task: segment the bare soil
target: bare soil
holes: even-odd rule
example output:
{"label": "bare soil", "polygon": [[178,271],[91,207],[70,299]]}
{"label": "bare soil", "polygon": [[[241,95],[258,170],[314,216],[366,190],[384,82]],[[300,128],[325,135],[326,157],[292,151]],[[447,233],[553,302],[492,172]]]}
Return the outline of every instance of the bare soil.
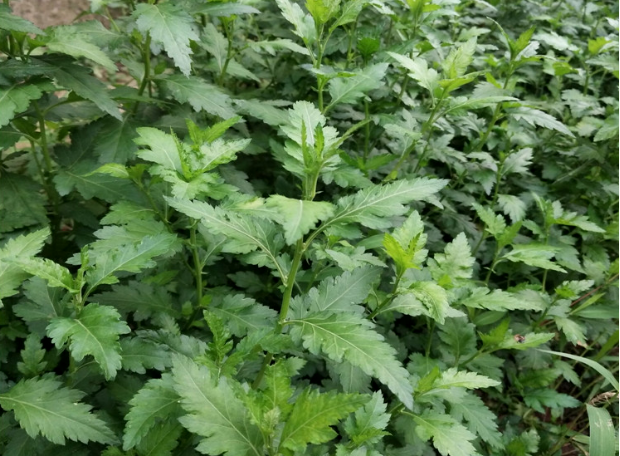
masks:
{"label": "bare soil", "polygon": [[[89,0],[14,0],[9,4],[13,10],[14,14],[21,16],[29,20],[41,29],[54,25],[60,25],[69,24],[75,21],[80,15],[80,14],[89,10],[90,4]],[[93,18],[91,16],[82,19]]]}

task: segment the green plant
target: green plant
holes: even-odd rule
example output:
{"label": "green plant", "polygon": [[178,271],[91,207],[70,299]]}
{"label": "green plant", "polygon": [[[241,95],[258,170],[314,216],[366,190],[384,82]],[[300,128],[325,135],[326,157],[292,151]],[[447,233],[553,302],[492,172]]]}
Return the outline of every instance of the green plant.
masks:
{"label": "green plant", "polygon": [[90,1],[100,20],[41,30],[0,4],[0,300],[0,449],[4,455],[65,453],[119,455],[424,455],[556,455],[574,453],[608,456],[617,448],[618,340],[618,11],[616,2],[495,2],[340,0],[214,2]]}

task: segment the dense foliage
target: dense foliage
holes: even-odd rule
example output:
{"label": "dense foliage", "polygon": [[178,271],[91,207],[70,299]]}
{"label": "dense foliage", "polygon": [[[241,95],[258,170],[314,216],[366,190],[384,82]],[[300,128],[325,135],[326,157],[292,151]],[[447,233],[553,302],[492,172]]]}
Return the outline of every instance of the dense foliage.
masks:
{"label": "dense foliage", "polygon": [[617,449],[618,380],[618,3],[604,0],[310,0],[180,1],[90,0],[99,19],[41,30],[12,12],[6,0],[0,10],[0,451],[4,455],[327,455],[614,455]]}

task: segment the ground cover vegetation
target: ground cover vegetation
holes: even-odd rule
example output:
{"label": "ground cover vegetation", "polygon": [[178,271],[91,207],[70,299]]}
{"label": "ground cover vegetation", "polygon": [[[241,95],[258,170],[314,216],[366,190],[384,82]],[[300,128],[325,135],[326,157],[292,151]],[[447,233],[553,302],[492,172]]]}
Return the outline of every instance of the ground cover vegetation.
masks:
{"label": "ground cover vegetation", "polygon": [[613,1],[295,0],[228,2],[90,0],[100,20],[42,29],[12,13],[7,0],[0,7],[0,450],[3,455],[352,455],[614,455],[618,446],[618,3]]}

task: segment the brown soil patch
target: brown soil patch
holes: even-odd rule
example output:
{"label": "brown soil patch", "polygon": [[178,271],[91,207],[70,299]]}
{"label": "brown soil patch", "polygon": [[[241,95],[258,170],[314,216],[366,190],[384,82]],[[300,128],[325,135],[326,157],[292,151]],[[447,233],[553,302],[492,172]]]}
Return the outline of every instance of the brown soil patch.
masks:
{"label": "brown soil patch", "polygon": [[[41,29],[54,25],[60,25],[69,24],[75,21],[81,13],[89,10],[91,3],[87,0],[12,0],[10,5],[14,13],[29,20]],[[93,18],[92,16],[83,19]]]}

